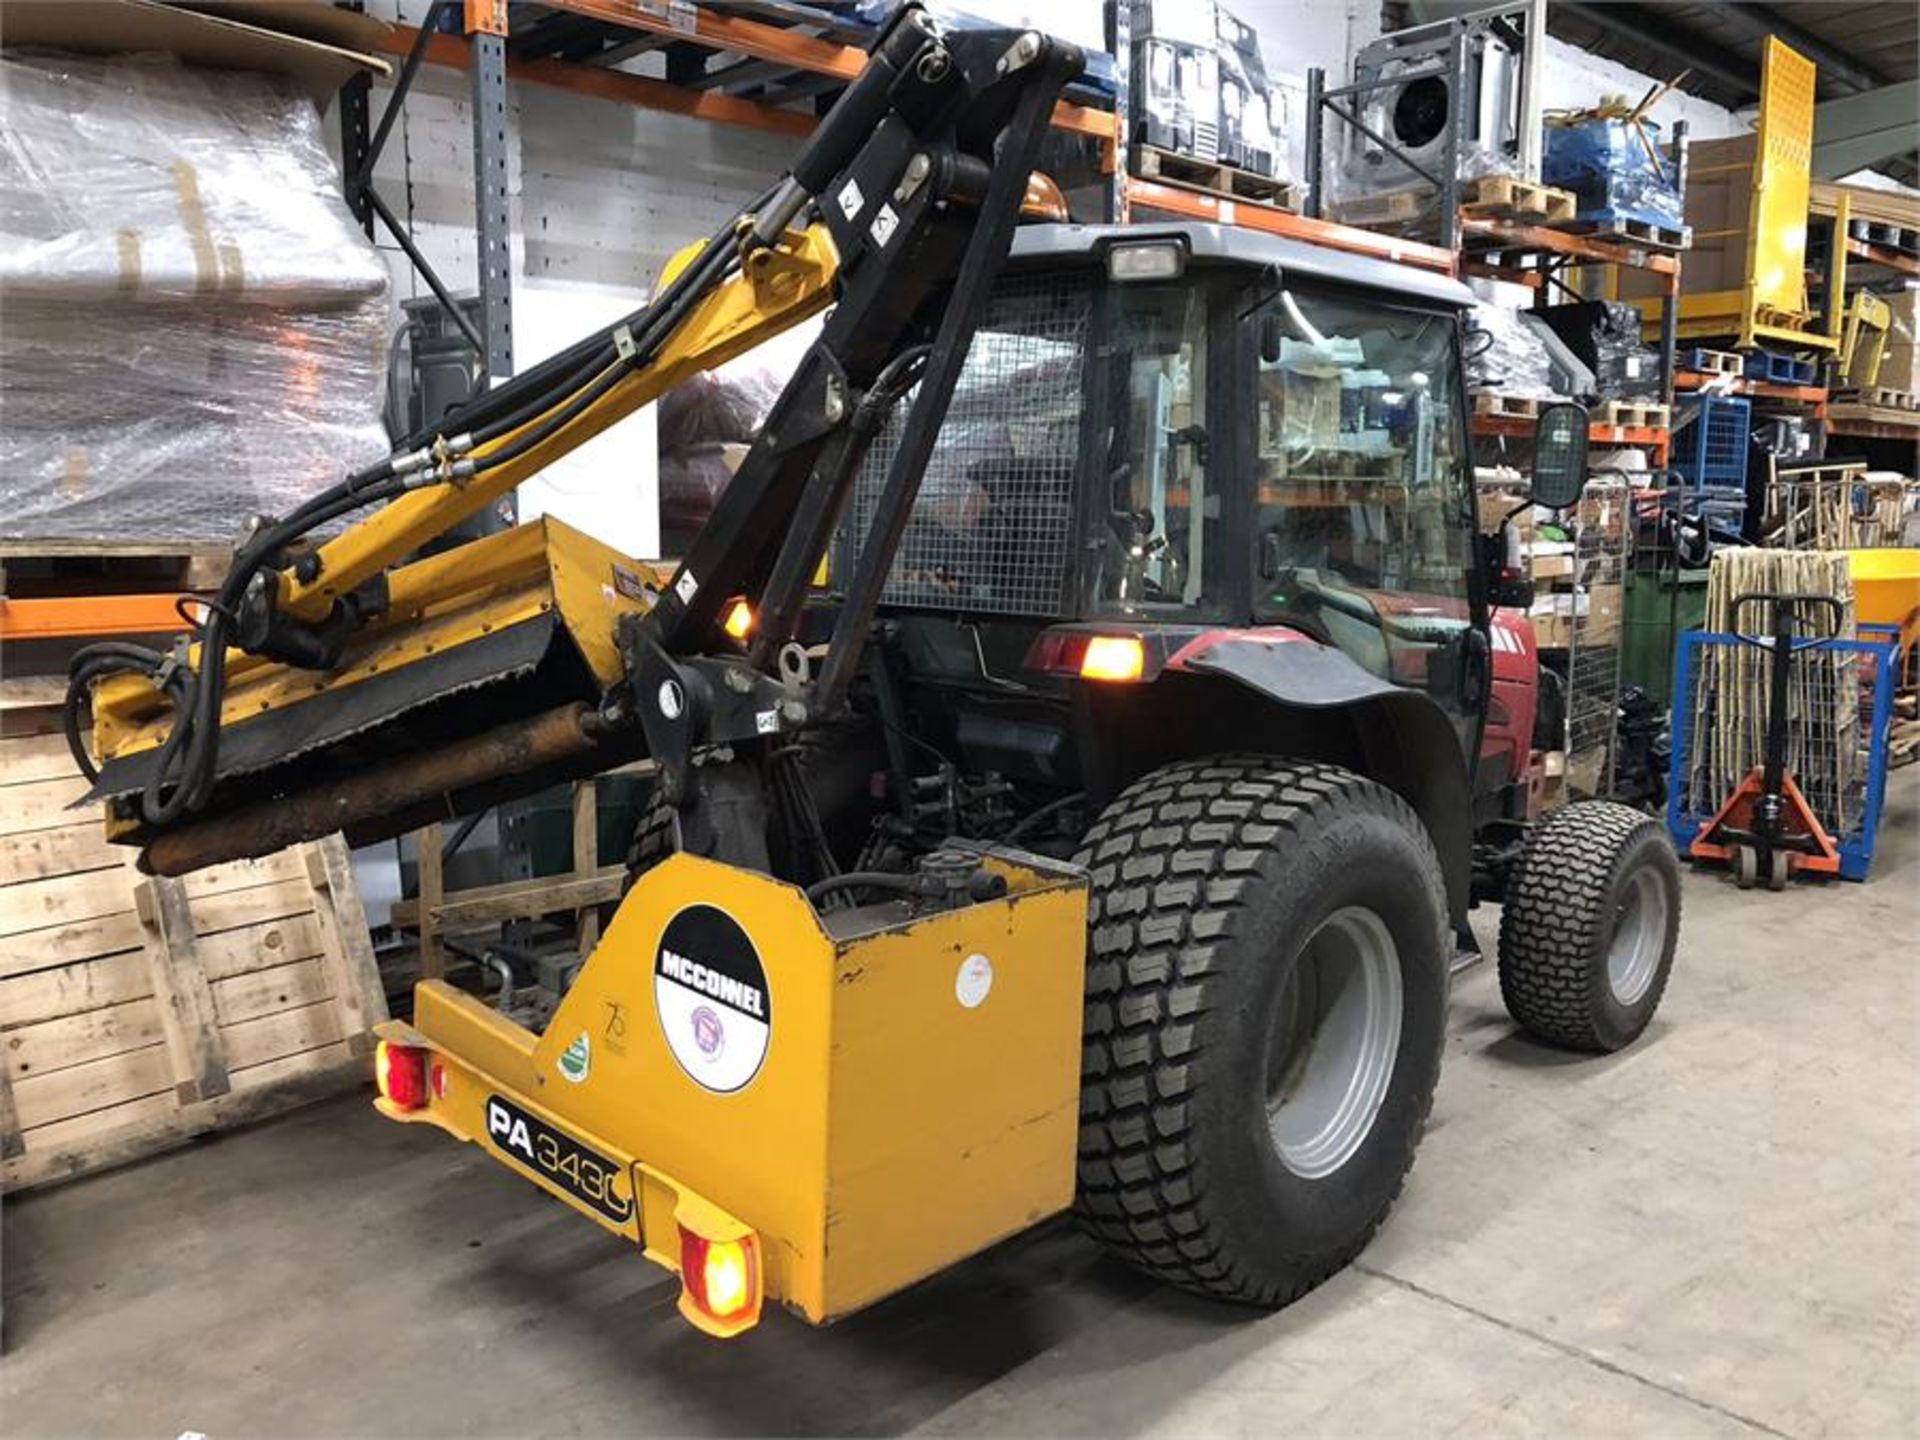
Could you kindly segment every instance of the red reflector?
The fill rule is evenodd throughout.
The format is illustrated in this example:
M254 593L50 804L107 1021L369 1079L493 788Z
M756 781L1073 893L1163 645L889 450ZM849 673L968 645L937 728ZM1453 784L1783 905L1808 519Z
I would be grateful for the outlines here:
M427 1051L420 1048L395 1044L383 1040L377 1045L375 1061L375 1076L380 1095L396 1108L409 1111L424 1108L428 1098Z
M721 1324L747 1317L758 1307L759 1282L756 1240L750 1235L730 1240L711 1240L681 1226L681 1276L685 1294L700 1313Z

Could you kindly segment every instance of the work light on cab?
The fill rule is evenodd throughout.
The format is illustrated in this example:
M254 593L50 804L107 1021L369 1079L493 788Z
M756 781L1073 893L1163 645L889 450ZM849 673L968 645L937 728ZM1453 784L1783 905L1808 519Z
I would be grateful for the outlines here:
M1108 250L1107 258L1109 278L1118 283L1169 281L1177 279L1184 273L1187 256L1184 240L1170 239L1114 244Z
M425 1107L428 1100L428 1052L424 1049L383 1040L375 1048L375 1077L381 1100L398 1111L414 1111Z
M721 1339L742 1333L758 1322L763 1298L757 1238L749 1232L729 1239L713 1239L697 1233L683 1224L679 1226L682 1292L678 1308L694 1325Z

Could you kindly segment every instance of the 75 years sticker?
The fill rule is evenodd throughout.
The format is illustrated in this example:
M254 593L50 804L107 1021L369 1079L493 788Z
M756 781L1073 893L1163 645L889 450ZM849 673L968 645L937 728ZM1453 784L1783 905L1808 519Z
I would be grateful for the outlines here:
M742 1089L754 1080L768 1050L773 1020L771 997L761 959L750 937L732 916L714 906L700 904L683 908L668 923L657 946L654 969L655 1006L665 1039L679 1065L695 1082L712 1091L728 1093Z

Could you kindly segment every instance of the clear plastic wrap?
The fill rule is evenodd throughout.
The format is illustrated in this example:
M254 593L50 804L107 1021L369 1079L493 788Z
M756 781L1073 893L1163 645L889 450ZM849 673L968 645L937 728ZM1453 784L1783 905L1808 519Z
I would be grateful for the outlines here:
M1599 222L1631 221L1673 229L1684 229L1684 214L1671 163L1659 150L1657 124L1643 119L1593 118L1573 123L1550 123L1546 126L1542 173L1543 183L1569 190L1575 195L1578 219Z
M659 401L659 444L663 455L712 444L752 442L783 387L786 378L771 369L739 366L696 374L667 392Z
M196 70L162 55L86 57L8 52L0 60L0 331L0 534L10 538L232 540L250 513L282 511L388 449L382 421L388 336L387 269L340 199L339 178L312 102L270 76Z
M1529 122L1519 112L1524 60L1508 39L1488 28L1474 27L1468 31L1467 84L1464 95L1451 95L1448 82L1435 73L1432 53L1407 48L1398 35L1388 34L1357 51L1353 63L1353 83L1369 87L1352 103L1369 133L1326 114L1331 151L1339 157L1327 169L1328 204L1336 217L1371 226L1394 225L1417 231L1429 230L1437 216L1434 181L1448 166L1448 126L1458 127L1455 173L1460 181L1522 175L1520 127Z
M1465 347L1468 388L1511 396L1543 398L1553 396L1551 357L1539 334L1523 320L1519 312L1493 303L1477 304L1468 318L1469 333Z
M1535 313L1594 374L1594 395L1603 400L1658 399L1660 387L1659 351L1642 340L1642 312L1632 304L1610 301L1584 301L1548 307Z

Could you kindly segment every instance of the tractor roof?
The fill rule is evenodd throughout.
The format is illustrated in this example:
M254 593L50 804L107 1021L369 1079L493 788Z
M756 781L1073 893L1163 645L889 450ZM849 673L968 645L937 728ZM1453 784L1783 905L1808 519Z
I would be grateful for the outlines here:
M1093 259L1110 242L1141 243L1160 237L1183 237L1193 261L1278 268L1285 275L1305 275L1345 284L1358 285L1451 307L1465 307L1475 302L1472 292L1451 277L1415 267L1396 264L1238 227L1195 222L1161 224L1098 225L1044 224L1022 226L1016 233L1011 253L1012 261L1068 263L1076 259Z

